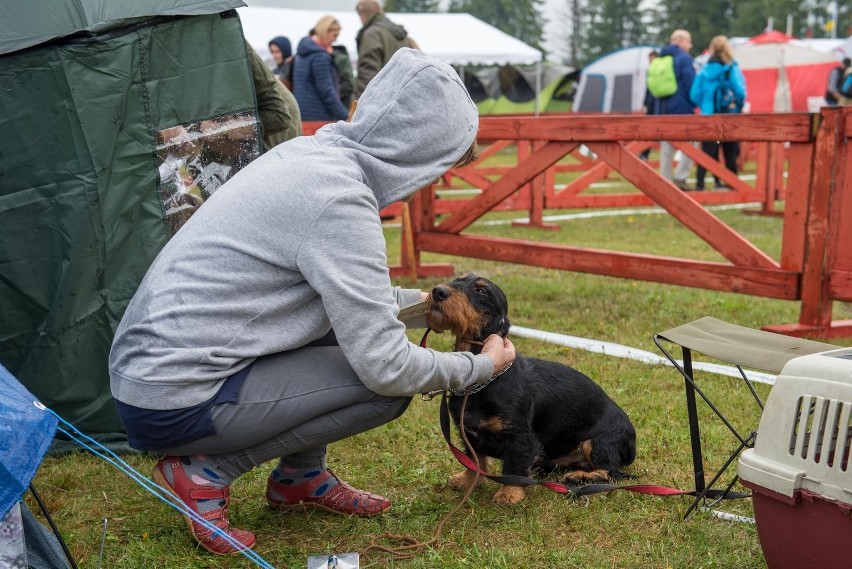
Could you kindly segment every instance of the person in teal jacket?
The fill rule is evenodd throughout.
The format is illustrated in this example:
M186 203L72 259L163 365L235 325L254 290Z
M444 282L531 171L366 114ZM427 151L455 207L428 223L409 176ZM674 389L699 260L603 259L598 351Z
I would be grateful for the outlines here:
M740 112L746 96L746 84L743 74L734 58L733 52L727 37L723 35L713 37L708 48L711 55L708 62L697 75L690 90L690 98L699 108L701 115L710 115L721 112ZM702 141L703 152L718 160L721 145L726 166L733 173L738 173L737 161L739 154L739 141ZM733 92L735 104L723 110L718 108L718 89L723 86L729 86ZM699 165L697 169L696 190L703 190L706 169ZM715 177L715 188L727 188L727 185Z

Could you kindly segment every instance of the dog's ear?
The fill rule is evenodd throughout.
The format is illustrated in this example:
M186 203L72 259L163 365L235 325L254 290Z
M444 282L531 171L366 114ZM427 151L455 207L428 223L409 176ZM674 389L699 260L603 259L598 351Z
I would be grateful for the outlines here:
M496 333L502 337L506 338L509 332L510 327L510 323L507 317L503 317L498 324L498 329Z
M504 338L507 336L510 328L510 323L507 317L504 316L499 319L490 323L484 331L483 338L484 338L492 334L497 334Z

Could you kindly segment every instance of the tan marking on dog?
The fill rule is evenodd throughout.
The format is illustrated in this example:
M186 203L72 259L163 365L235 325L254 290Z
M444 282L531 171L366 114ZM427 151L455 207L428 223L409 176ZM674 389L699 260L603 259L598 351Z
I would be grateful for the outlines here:
M569 467L574 466L582 468L595 468L591 459L592 445L591 440L585 440L576 449L567 455L553 459L550 464L559 467Z
M610 479L608 471L601 469L589 471L578 470L571 472L565 475L564 480L571 483L594 482L602 482Z
M485 480L485 477L480 475L477 480L476 472L466 469L465 470L454 475L449 479L448 484L450 487L458 490L466 490L472 486L475 483L478 488ZM488 458L483 456L477 456L480 470L484 472L488 472Z
M524 500L526 496L525 487L508 485L504 485L493 495L493 501L498 504L509 505L514 505Z
M507 425L500 416L496 416L480 421L479 426L482 429L490 432L495 433L501 432L506 429Z

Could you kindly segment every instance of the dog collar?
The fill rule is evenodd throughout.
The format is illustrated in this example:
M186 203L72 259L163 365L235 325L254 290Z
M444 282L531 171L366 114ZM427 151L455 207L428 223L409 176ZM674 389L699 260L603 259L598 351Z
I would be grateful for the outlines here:
M487 381L473 384L464 389L454 390L447 390L450 396L461 397L479 392L500 376L507 372L512 366L515 361L511 362L499 372L491 376Z

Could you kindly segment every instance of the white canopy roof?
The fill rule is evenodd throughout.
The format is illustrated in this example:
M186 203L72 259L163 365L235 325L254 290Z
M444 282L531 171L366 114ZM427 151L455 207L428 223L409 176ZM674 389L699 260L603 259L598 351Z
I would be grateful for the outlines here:
M735 57L742 70L761 69L788 66L810 65L822 63L837 63L837 58L831 51L822 51L790 43L783 44L779 43L772 43L768 44L746 45L736 48Z
M454 65L480 65L533 64L542 60L541 52L521 41L466 13L389 13L387 18L405 27L409 35L425 53ZM353 62L357 59L356 35L361 27L361 22L354 9L345 12L305 10L251 6L246 6L238 9L246 39L265 60L272 61L268 46L269 40L277 36L287 36L294 48L323 15L331 14L339 21L342 27L338 42L346 47Z

